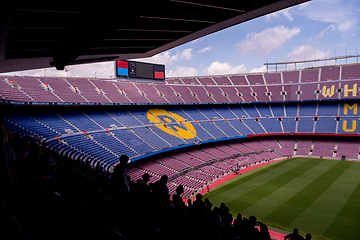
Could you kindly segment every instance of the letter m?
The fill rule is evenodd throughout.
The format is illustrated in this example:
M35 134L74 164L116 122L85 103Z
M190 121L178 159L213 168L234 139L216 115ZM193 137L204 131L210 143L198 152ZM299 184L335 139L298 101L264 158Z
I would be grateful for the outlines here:
M349 104L345 103L344 106L344 115L347 115L348 113L348 109L351 110L353 110L353 114L356 115L357 115L357 103L354 103L351 107Z
M325 98L328 97L332 97L334 95L335 85L333 85L329 88L328 89L325 85L324 87L323 85L322 94Z

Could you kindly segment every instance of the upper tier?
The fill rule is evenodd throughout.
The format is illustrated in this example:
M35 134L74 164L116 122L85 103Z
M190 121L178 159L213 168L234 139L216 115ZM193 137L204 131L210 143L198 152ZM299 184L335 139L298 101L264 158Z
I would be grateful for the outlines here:
M191 104L261 102L307 101L333 99L357 99L360 83L360 64L352 64L281 72L220 76L173 78L160 83L132 81L112 79L62 78L18 76L0 76L0 100L4 103L17 103L16 101L24 102L28 104L40 104L44 103L60 105L67 104L79 104L83 105L102 104L110 105L145 104Z

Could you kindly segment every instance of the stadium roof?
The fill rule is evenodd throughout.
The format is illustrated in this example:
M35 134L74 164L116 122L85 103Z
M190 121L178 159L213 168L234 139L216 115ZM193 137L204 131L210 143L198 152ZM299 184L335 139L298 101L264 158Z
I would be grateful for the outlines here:
M164 51L212 33L249 20L304 2L309 0L292 0L242 1L169 0L165 1L111 1L111 5L98 3L76 4L68 4L64 2L49 4L41 4L30 2L24 5L14 2L12 6L3 6L0 11L0 72L6 72L24 70L54 66L61 71L66 65L125 59L150 57Z

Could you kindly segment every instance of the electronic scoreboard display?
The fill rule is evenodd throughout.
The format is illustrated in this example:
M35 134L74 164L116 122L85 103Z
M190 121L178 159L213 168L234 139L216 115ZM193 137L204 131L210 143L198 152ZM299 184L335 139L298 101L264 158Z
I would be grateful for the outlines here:
M148 63L144 63L132 61L116 61L115 68L117 77L136 78L146 79L157 80L165 80L165 65L154 64Z

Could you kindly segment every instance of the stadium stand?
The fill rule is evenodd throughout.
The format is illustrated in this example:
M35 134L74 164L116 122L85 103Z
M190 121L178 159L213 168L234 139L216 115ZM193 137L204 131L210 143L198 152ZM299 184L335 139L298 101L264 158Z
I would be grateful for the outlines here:
M33 99L22 90L17 83L17 82L9 78L0 77L2 81L0 81L1 91L1 96L6 99L18 101L32 101L35 99Z
M301 73L301 83L318 82L319 80L319 72L320 74L319 68L315 69L301 70L300 69Z
M286 83L299 83L300 78L298 77L300 76L299 73L301 72L297 71L284 71L286 72L282 72L283 77L283 81L284 85Z
M199 78L168 79L163 83L132 82L120 79L100 79L33 77L3 76L1 96L6 100L38 102L65 102L117 104L141 104L196 103L263 102L334 99L343 99L356 97L358 91L353 88L359 77L359 63L350 65L330 66L321 68L289 71L274 73L222 76Z
M153 86L158 90L159 93L163 94L166 99L171 103L183 103L185 102L181 96L179 92L175 91L173 86L166 85L162 85L158 84Z
M219 76L221 77L215 77L211 78L215 81L216 84L220 86L223 85L233 85L233 84L228 77L224 76Z
M231 106L227 107L223 106L199 106L195 108L185 108L176 111L170 109L188 120L188 126L177 128L178 122L167 120L166 114L162 119L167 123L166 128L163 123L157 124L151 123L147 115L151 115L150 108L146 107L127 110L113 110L105 111L101 109L85 108L74 108L70 109L54 108L52 113L46 113L41 110L25 110L20 114L9 109L4 114L10 123L15 123L30 135L34 135L48 140L59 135L59 139L65 139L69 136L78 135L86 135L101 144L103 139L107 139L111 142L124 145L131 150L124 151L131 157L139 156L145 153L199 141L222 139L257 134L271 133L275 134L292 133L358 133L354 122L357 118L353 113L357 107L356 103L350 102L344 104L324 102L316 103L276 105L264 105L254 106L246 105L239 107ZM280 119L275 117L272 108L279 113L285 111L288 116ZM190 138L184 137L187 132L191 132ZM220 113L229 117L226 121ZM75 142L70 147L78 148ZM337 120L338 113L341 120ZM238 116L243 119L239 122Z
M93 83L93 82L88 79L82 78L77 78L75 79L71 78L67 78L68 82L73 86L76 86L77 90L81 90L82 97L83 96L90 102L97 102L101 103L102 102L106 102L106 103L110 102L108 98L104 97L106 96L101 89L101 88L96 87Z
M343 65L316 69L272 73L195 78L169 79L163 83L133 82L116 79L102 79L31 77L3 77L1 82L2 114L5 118L5 125L14 134L18 134L25 138L31 137L51 151L58 155L80 164L78 168L86 166L91 169L111 175L119 162L119 157L124 154L130 157L130 163L126 168L126 172L132 184L140 182L146 172L150 175L149 186L154 184L165 174L169 179L167 185L170 195L175 195L178 187L182 184L184 191L181 196L187 199L193 198L213 182L226 175L259 164L295 156L301 156L337 159L360 160L359 155L360 143L356 138L359 133L357 112L358 76L359 65ZM86 176L84 169L78 177L82 181L93 181L98 178ZM102 194L106 193L106 186L99 185Z
M40 81L48 86L53 90L52 92L58 96L61 100L63 102L90 102L81 95L81 90L75 85L71 85L66 78L57 78L45 77L44 79L40 79ZM46 101L49 102L51 101Z
M352 79L356 79L360 78L360 73L358 67L358 65L343 65L342 67L341 76L341 80Z
M271 84L282 84L281 76L281 72L277 73L270 73L264 74L264 78L266 82L266 84L270 85Z
M321 74L320 81L329 81L342 79L340 77L340 66L334 66L332 67L325 67L321 68Z
M34 77L30 77L26 76L22 77L16 76L11 78L11 80L20 86L23 91L33 99L38 102L57 101L61 100L53 94L49 85L47 84L41 83L40 80Z
M13 239L46 239L50 238L101 239L211 239L218 235L223 239L241 238L232 227L232 216L221 210L222 224L212 221L217 214L205 200L206 213L200 221L195 211L182 203L182 198L192 199L207 186L223 176L257 164L298 155L341 159L345 154L348 159L359 160L359 142L355 139L359 133L357 126L357 100L360 64L279 72L166 79L162 82L132 81L125 79L103 79L59 77L0 76L0 93L1 115L5 117L4 125L14 136L14 149L17 160L13 167L22 170L12 180L20 182L21 188L4 193L0 187L0 217L5 231L11 232ZM118 19L118 6L128 9L134 4L121 2L112 9L95 6L78 11L77 7L43 7L33 3L18 8L4 7L2 18L6 58L1 66L1 72L49 66L62 70L69 64L114 60L118 54L125 59L130 56L145 57L141 51L157 53L165 46L169 49L181 43L188 42L228 26L259 16L303 2L290 0L264 4L247 3L242 11L233 3L225 7L176 1L163 2L163 8L189 10L189 19L170 19L156 10L157 17L135 16L129 12L124 15L133 28ZM108 36L130 36L130 41L123 39L124 45L118 49L110 46ZM150 26L165 26L162 20L176 20L170 30L146 30ZM165 208L156 202L161 198L156 194L165 190ZM121 25L113 24L108 28L98 27L114 18ZM140 13L147 13L150 3L137 7ZM141 36L143 46L135 46L133 36ZM128 164L118 163L124 153L131 159ZM164 33L176 39L158 43ZM32 40L28 41L28 29L33 29ZM92 34L87 34L89 25L94 26ZM179 186L183 186L183 191L176 195ZM165 174L168 178L167 182L160 181ZM141 33L133 33L142 25ZM12 214L19 216L18 222ZM153 39L156 33L159 39ZM331 135L337 138L327 139Z

